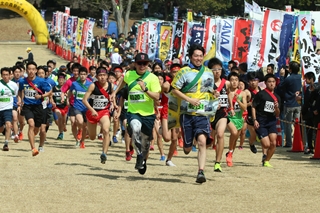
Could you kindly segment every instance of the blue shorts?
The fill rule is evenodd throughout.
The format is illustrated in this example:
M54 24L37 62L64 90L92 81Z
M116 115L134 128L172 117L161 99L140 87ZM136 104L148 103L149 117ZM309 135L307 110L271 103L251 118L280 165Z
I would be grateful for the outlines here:
M12 110L10 109L6 110L4 110L0 111L0 127L4 125L5 125L6 122L10 122L12 123L13 118L12 114Z
M210 122L209 118L205 116L197 116L185 114L181 114L183 115L180 115L180 124L181 126L182 134L184 141L184 148L188 148L192 147L193 143L194 138L195 139L197 140L198 135L203 134L207 137L206 145L207 144L208 145L212 143L211 133L211 129Z
M257 120L259 124L259 128L255 130L257 135L259 139L261 139L268 136L268 135L273 133L277 134L277 129L276 125L277 121L276 118L269 118L265 117L257 116Z

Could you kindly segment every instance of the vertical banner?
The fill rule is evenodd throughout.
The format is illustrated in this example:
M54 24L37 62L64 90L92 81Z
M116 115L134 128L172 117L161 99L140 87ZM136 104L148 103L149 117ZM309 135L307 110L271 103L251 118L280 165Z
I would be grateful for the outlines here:
M141 35L139 52L146 53L148 53L148 24L149 23L145 22L141 24Z
M103 25L103 29L106 30L108 29L108 24L109 12L107 10L103 10L103 15L102 19Z
M280 33L283 20L283 13L280 11L276 11L266 10L264 16L262 34L262 39L260 53L260 59L258 63L259 67L265 67L269 64L271 63L273 64L277 64L276 59L278 57L279 49L279 45Z
M86 41L86 47L92 47L93 34L93 30L95 22L95 19L91 18L89 18L88 27Z
M76 47L77 43L77 34L78 30L77 32L78 26L78 17L72 17L73 19L73 25L72 23L73 29L73 37L72 35L73 39L73 46Z
M76 49L79 50L80 50L81 41L83 28L84 23L84 19L80 18L78 18L77 34L76 41Z
M249 3L245 1L244 2L244 13L248 14L253 11L253 5L252 5Z
M290 46L292 42L293 32L295 24L295 19L294 15L286 14L284 14L283 22L282 24L280 36L279 47L280 52L280 56L278 60L278 69L281 69L281 67L286 65L286 60L289 49Z
M182 41L183 28L183 24L181 23L177 23L175 26L174 34L173 34L172 51L172 57L175 58L180 58L181 45Z
M42 18L45 20L45 16L46 10L41 9L41 12L40 10Z
M262 22L259 20L253 20L253 26L251 36L251 41L247 58L248 70L249 71L255 71L259 69L258 63L260 59L260 52L261 40L261 36L262 26L261 28Z
M206 54L204 58L204 61L207 61L212 58L215 57L216 53L216 20L218 19L214 19L210 17L206 17L205 22L205 30L203 42L203 46Z
M311 25L311 16L310 12L300 12L299 16L298 17L299 37L300 45L300 54L301 60L302 74L308 73L309 72L313 72L315 75L317 80L320 73L319 63L317 57L314 50L312 40L310 35Z
M247 62L247 57L251 40L251 36L253 21L250 20L238 19L236 21L235 19L234 36L233 47L232 56L232 60L236 61L240 63Z
M191 31L191 38L189 43L191 44L189 45L195 44L199 44L197 45L203 46L204 31L205 27L204 29L204 23L196 23L192 26Z
M172 27L170 23L162 22L164 23L161 23L160 31L159 48L159 58L163 61L167 59L168 59L168 57L170 49L172 32Z
M71 46L72 44L73 38L72 40L73 36L73 21L72 17L69 16L67 22L67 35L66 37L67 45Z
M292 10L291 5L286 5L285 7L285 11L288 12L292 12Z
M59 12L57 12L57 20L56 29L56 33L60 34L61 33L62 25L63 13Z
M83 50L86 48L86 42L88 29L88 25L89 21L88 19L84 19L83 26L82 36L81 38L80 49Z
M141 31L142 27L142 24L141 24L136 28L138 28L137 32L136 45L136 51L137 49L140 53L141 40L141 36L142 30Z
M191 30L194 23L192 22L184 22L183 31L182 43L181 48L181 56L180 60L182 63L183 64L189 63L188 50L190 45L191 35Z
M67 36L67 24L69 15L65 13L63 15L63 29L62 33L63 31L62 35L63 33L63 38L66 38Z
M193 20L193 13L192 9L187 9L187 20L188 22L192 22Z
M219 30L218 28L216 47L217 48L216 53L216 57L220 59L221 61L226 62L230 61L232 57L233 41L234 32L233 34L234 24L234 20L230 18L226 18L228 19L221 19L218 25Z
M173 14L173 21L176 22L178 21L178 13L179 7L174 7Z
M65 7L65 13L69 15L70 15L70 8L69 7Z
M298 21L296 21L295 26L294 34L294 38L292 60L300 63L300 54L299 49L300 51L299 46L299 38Z
M148 55L150 60L154 60L156 55L157 49L158 51L158 30L157 32L158 26L158 22L156 21L149 21L148 26Z
M57 18L57 13L54 12L52 18L52 25L51 29L53 29L53 32L56 32Z

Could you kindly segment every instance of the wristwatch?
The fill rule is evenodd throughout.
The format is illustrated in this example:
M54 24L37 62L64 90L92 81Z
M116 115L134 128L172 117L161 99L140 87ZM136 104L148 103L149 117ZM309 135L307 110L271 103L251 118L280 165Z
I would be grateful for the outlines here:
M144 91L145 92L149 91L148 90L147 86Z

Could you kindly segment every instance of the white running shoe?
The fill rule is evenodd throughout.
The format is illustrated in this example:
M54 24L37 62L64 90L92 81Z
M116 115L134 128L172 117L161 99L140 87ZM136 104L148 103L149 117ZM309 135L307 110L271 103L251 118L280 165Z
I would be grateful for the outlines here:
M44 148L42 147L38 147L38 151L40 152L44 152Z
M169 161L166 161L166 166L170 166L175 167L176 166L171 160L167 160Z
M75 146L77 148L81 147L80 146L80 142L81 141L77 140Z
M121 130L118 130L116 134L116 137L119 138L120 138L121 134Z
M125 142L125 139L123 137L121 141L124 145Z

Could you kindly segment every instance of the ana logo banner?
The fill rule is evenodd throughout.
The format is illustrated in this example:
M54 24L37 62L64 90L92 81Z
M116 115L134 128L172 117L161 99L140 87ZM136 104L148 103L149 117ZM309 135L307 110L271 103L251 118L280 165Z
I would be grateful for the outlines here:
M218 25L217 39L216 48L217 48L216 55L219 59L226 62L230 61L232 56L233 38L234 20L232 19L221 19L219 24Z

